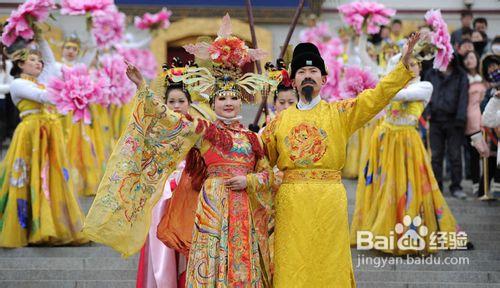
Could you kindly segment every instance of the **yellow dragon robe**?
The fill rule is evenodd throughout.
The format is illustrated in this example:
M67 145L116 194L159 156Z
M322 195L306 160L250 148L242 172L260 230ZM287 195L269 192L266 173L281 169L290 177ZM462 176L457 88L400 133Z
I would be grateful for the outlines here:
M279 114L266 128L262 137L271 166L276 165L284 174L283 182L276 195L275 202L274 287L278 288L305 287L355 287L350 248L346 191L341 181L341 172L346 159L346 145L350 135L380 112L390 101L413 77L412 73L400 62L393 71L381 80L374 89L365 90L357 98L333 103L321 102L310 110L302 111L293 106Z

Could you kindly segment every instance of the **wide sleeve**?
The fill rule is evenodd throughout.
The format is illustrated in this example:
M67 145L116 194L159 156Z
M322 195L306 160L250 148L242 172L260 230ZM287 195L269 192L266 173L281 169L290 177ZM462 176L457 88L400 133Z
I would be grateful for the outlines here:
M488 102L483 113L482 118L482 124L487 127L494 128L500 126L500 99L497 97L493 96Z
M278 153L275 132L280 122L280 115L278 115L270 122L265 127L261 135L261 139L263 143L264 149L269 161L270 166L273 167L277 165L278 158L279 154Z
M399 101L409 102L414 101L422 101L428 103L432 95L433 87L431 83L427 81L423 81L418 83L410 84L408 87L400 90L392 100Z
M247 192L249 197L252 213L252 218L258 237L260 255L265 268L263 272L265 272L264 277L268 283L271 283L272 259L272 236L274 229L274 207L273 203L274 199L274 195L272 187L274 174L269 164L268 160L265 156L257 161L256 165L255 172L247 175Z
M250 197L252 203L252 207L260 206L264 207L267 211L272 211L273 203L272 187L274 180L274 174L269 164L267 157L262 157L257 163L255 173L247 174L247 191Z
M400 61L395 69L389 74L382 78L375 88L365 90L356 97L357 98L330 103L338 111L344 132L347 137L349 136L378 114L391 100L396 94L398 92L405 87L410 80L414 77L413 73L409 70Z
M149 230L151 220L152 209L161 195L167 178L176 167L178 163L184 159L187 153L202 136L209 122L199 119L190 120L183 116L168 109L160 97L157 97L143 84L137 93L133 111L126 129L114 150L108 162L106 171L98 189L96 197L85 220L84 231L91 240L110 246L125 256L129 256L139 251L143 245Z
M44 65L42 72L37 79L42 83L47 84L51 77L62 77L61 69L62 65L56 61L55 57L51 48L48 43L45 39L41 38L38 43L39 49L41 54Z
M14 80L10 86L10 91L14 104L19 103L22 99L26 99L40 103L51 103L48 99L48 93L46 89L43 89L31 84L27 81L19 80Z

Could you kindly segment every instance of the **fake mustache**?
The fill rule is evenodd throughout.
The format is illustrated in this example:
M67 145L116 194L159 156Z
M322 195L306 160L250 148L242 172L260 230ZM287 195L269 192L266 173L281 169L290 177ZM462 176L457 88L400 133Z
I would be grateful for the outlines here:
M310 84L317 84L313 79L309 78L305 78L301 83L301 85Z

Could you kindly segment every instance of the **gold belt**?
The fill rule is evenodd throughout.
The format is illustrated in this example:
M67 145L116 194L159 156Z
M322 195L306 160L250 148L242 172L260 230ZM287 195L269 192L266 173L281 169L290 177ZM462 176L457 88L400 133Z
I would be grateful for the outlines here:
M326 182L341 183L341 172L337 170L321 169L297 169L295 170L288 170L284 171L283 183L290 183L311 182L309 183L316 182Z

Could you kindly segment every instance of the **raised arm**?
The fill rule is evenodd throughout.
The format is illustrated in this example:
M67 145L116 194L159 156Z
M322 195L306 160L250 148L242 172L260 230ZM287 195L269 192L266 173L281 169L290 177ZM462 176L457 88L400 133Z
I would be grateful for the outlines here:
M55 58L52 50L48 43L44 38L40 38L38 41L39 48L41 53L44 65L42 73L39 75L38 80L42 83L47 84L51 77L62 77L61 67L60 63L57 62Z
M109 160L106 171L84 225L84 231L91 240L105 244L120 252L125 256L129 256L140 250L143 245L149 230L152 209L161 196L167 177L185 157L190 148L201 138L207 126L206 120L196 119L190 120L183 116L168 109L161 98L151 92L144 83L137 92L134 109L125 132L120 139Z
M43 62L44 60L44 65L50 65L56 63L56 60L52 50L50 46L46 40L42 37L40 37L38 41L39 49L42 56Z
M414 47L419 40L420 34L416 33L410 37L405 47L403 55L400 62L396 66L394 70L380 80L376 87L372 89L368 89L359 94L355 99L331 103L336 109L339 112L346 136L349 136L375 116L385 107L400 90L404 88L411 79L415 76L407 67Z
M413 74L400 62L392 72L386 76L382 78L375 88L366 90L353 99L332 103L336 108L339 113L345 129L346 136L349 136L378 114L391 100L396 94L398 92L405 87L408 82L413 78Z

